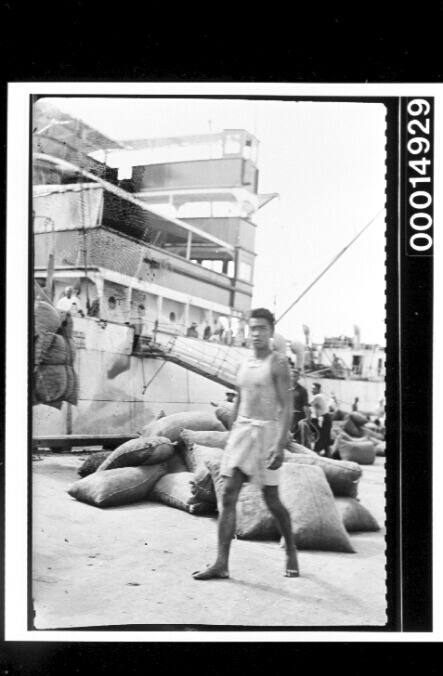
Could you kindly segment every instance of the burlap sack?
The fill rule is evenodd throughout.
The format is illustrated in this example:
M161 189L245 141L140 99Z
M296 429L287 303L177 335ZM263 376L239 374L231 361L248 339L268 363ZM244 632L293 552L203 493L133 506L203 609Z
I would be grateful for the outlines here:
M225 429L230 430L232 426L232 417L235 404L230 402L225 402L221 405L215 409L215 414L217 418L221 421Z
M198 500L192 493L191 488L192 473L188 472L178 472L180 473L167 474L158 481L150 494L150 499L155 500L172 507L186 511L192 514L209 514L213 512L213 508L209 503Z
M195 431L187 429L183 429L180 434L180 437L186 446L191 446L195 443L202 446L218 448L222 449L225 448L229 435L229 431Z
M68 488L68 494L78 500L101 508L127 504L146 499L154 485L165 473L166 469L162 463L153 466L127 467L113 469L106 472L96 472L77 481Z
M369 510L362 505L359 501L351 498L339 497L341 498L335 498L335 503L345 528L349 532L375 532L380 530L380 526Z
M181 428L196 431L226 431L221 422L217 419L213 411L205 411L192 411L175 413L163 417L150 423L143 428L142 432L144 437L161 436L166 437L172 442L179 441Z
M345 552L350 552L354 551L335 504L332 492L321 469L312 465L285 463L282 467L281 479L279 491L281 499L289 512L296 544L299 549L306 549Z
M247 483L242 486L236 508L236 529L235 534L240 539L263 540L277 540L279 536L278 528L263 499L261 490L255 486ZM225 479L220 474L220 460L212 459L206 462L212 478L216 494L218 509L220 513L222 505L222 496Z
M376 456L374 444L371 440L355 440L350 441L340 436L337 438L337 449L342 460L346 460L355 462L361 465L366 465L373 464Z
M317 466L322 469L334 495L354 498L357 497L359 481L362 475L362 470L358 463L341 460L336 460L313 453L313 455L296 454L285 451L284 462Z
M113 451L104 461L99 467L97 471L101 471L124 467L146 465L152 465L163 462L170 458L174 452L174 447L167 437L154 437L150 438L140 437L126 442Z
M84 461L77 471L77 474L82 477L87 476L95 472L98 468L111 453L111 451L102 451L93 453L88 457Z

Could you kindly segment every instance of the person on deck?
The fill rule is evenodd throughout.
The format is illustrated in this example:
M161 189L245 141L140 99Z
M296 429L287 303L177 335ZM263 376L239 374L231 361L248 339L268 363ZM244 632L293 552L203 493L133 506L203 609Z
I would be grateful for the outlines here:
M200 338L199 337L197 329L197 323L193 322L192 322L191 326L187 328L186 337Z
M285 577L299 577L297 553L293 537L290 515L280 500L278 490L279 476L291 421L292 403L290 393L290 374L287 359L271 349L270 341L274 331L275 318L271 312L263 307L251 311L249 323L249 334L251 338L254 354L240 366L237 376L238 395L235 402L232 418L233 424L223 456L220 470L225 479L218 528L218 551L215 563L207 569L193 573L194 580L205 580L229 577L229 556L231 543L235 533L236 506L243 483L248 481L261 488L264 499L283 535L286 546Z
M301 372L298 368L292 368L293 388L293 412L291 430L292 433L297 442L300 442L300 437L299 422L304 419L309 417L309 410L308 393L305 387L302 386L299 381L300 380Z
M72 316L84 316L84 314L81 300L77 292L73 294L73 289L70 285L65 288L64 294L57 303L56 307L61 313L64 318L68 312Z

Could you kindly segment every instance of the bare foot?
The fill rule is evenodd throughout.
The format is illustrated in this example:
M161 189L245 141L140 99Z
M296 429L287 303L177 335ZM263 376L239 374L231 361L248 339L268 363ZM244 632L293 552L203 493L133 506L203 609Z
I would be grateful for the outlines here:
M299 577L300 574L298 565L297 554L296 550L295 550L287 555L286 564L285 577Z
M202 571L197 571L192 574L194 579L198 580L221 579L225 579L229 578L229 574L228 570L224 567L215 564L209 567Z

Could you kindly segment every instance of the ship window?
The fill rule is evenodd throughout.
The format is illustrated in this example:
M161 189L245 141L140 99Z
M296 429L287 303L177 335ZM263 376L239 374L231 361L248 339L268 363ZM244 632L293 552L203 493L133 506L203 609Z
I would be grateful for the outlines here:
M170 312L169 317L169 321L171 322L175 322L176 320L176 314L174 312Z

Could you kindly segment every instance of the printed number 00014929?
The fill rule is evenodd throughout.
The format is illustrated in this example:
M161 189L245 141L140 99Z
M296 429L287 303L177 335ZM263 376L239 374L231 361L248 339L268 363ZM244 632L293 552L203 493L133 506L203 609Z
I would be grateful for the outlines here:
M431 123L429 115L432 105L425 99L418 98L410 101L407 107L407 111L410 116L416 118L409 121L407 125L408 140L407 145L408 156L423 155L419 158L408 160L408 180L409 206L413 211L409 218L409 227L414 231L409 236L409 245L414 252L425 252L432 248L433 240L431 234L425 231L430 229L433 223L432 214L427 212L432 203L431 172L431 159L427 156L431 155L431 143L430 139ZM409 176L413 171L416 175Z

